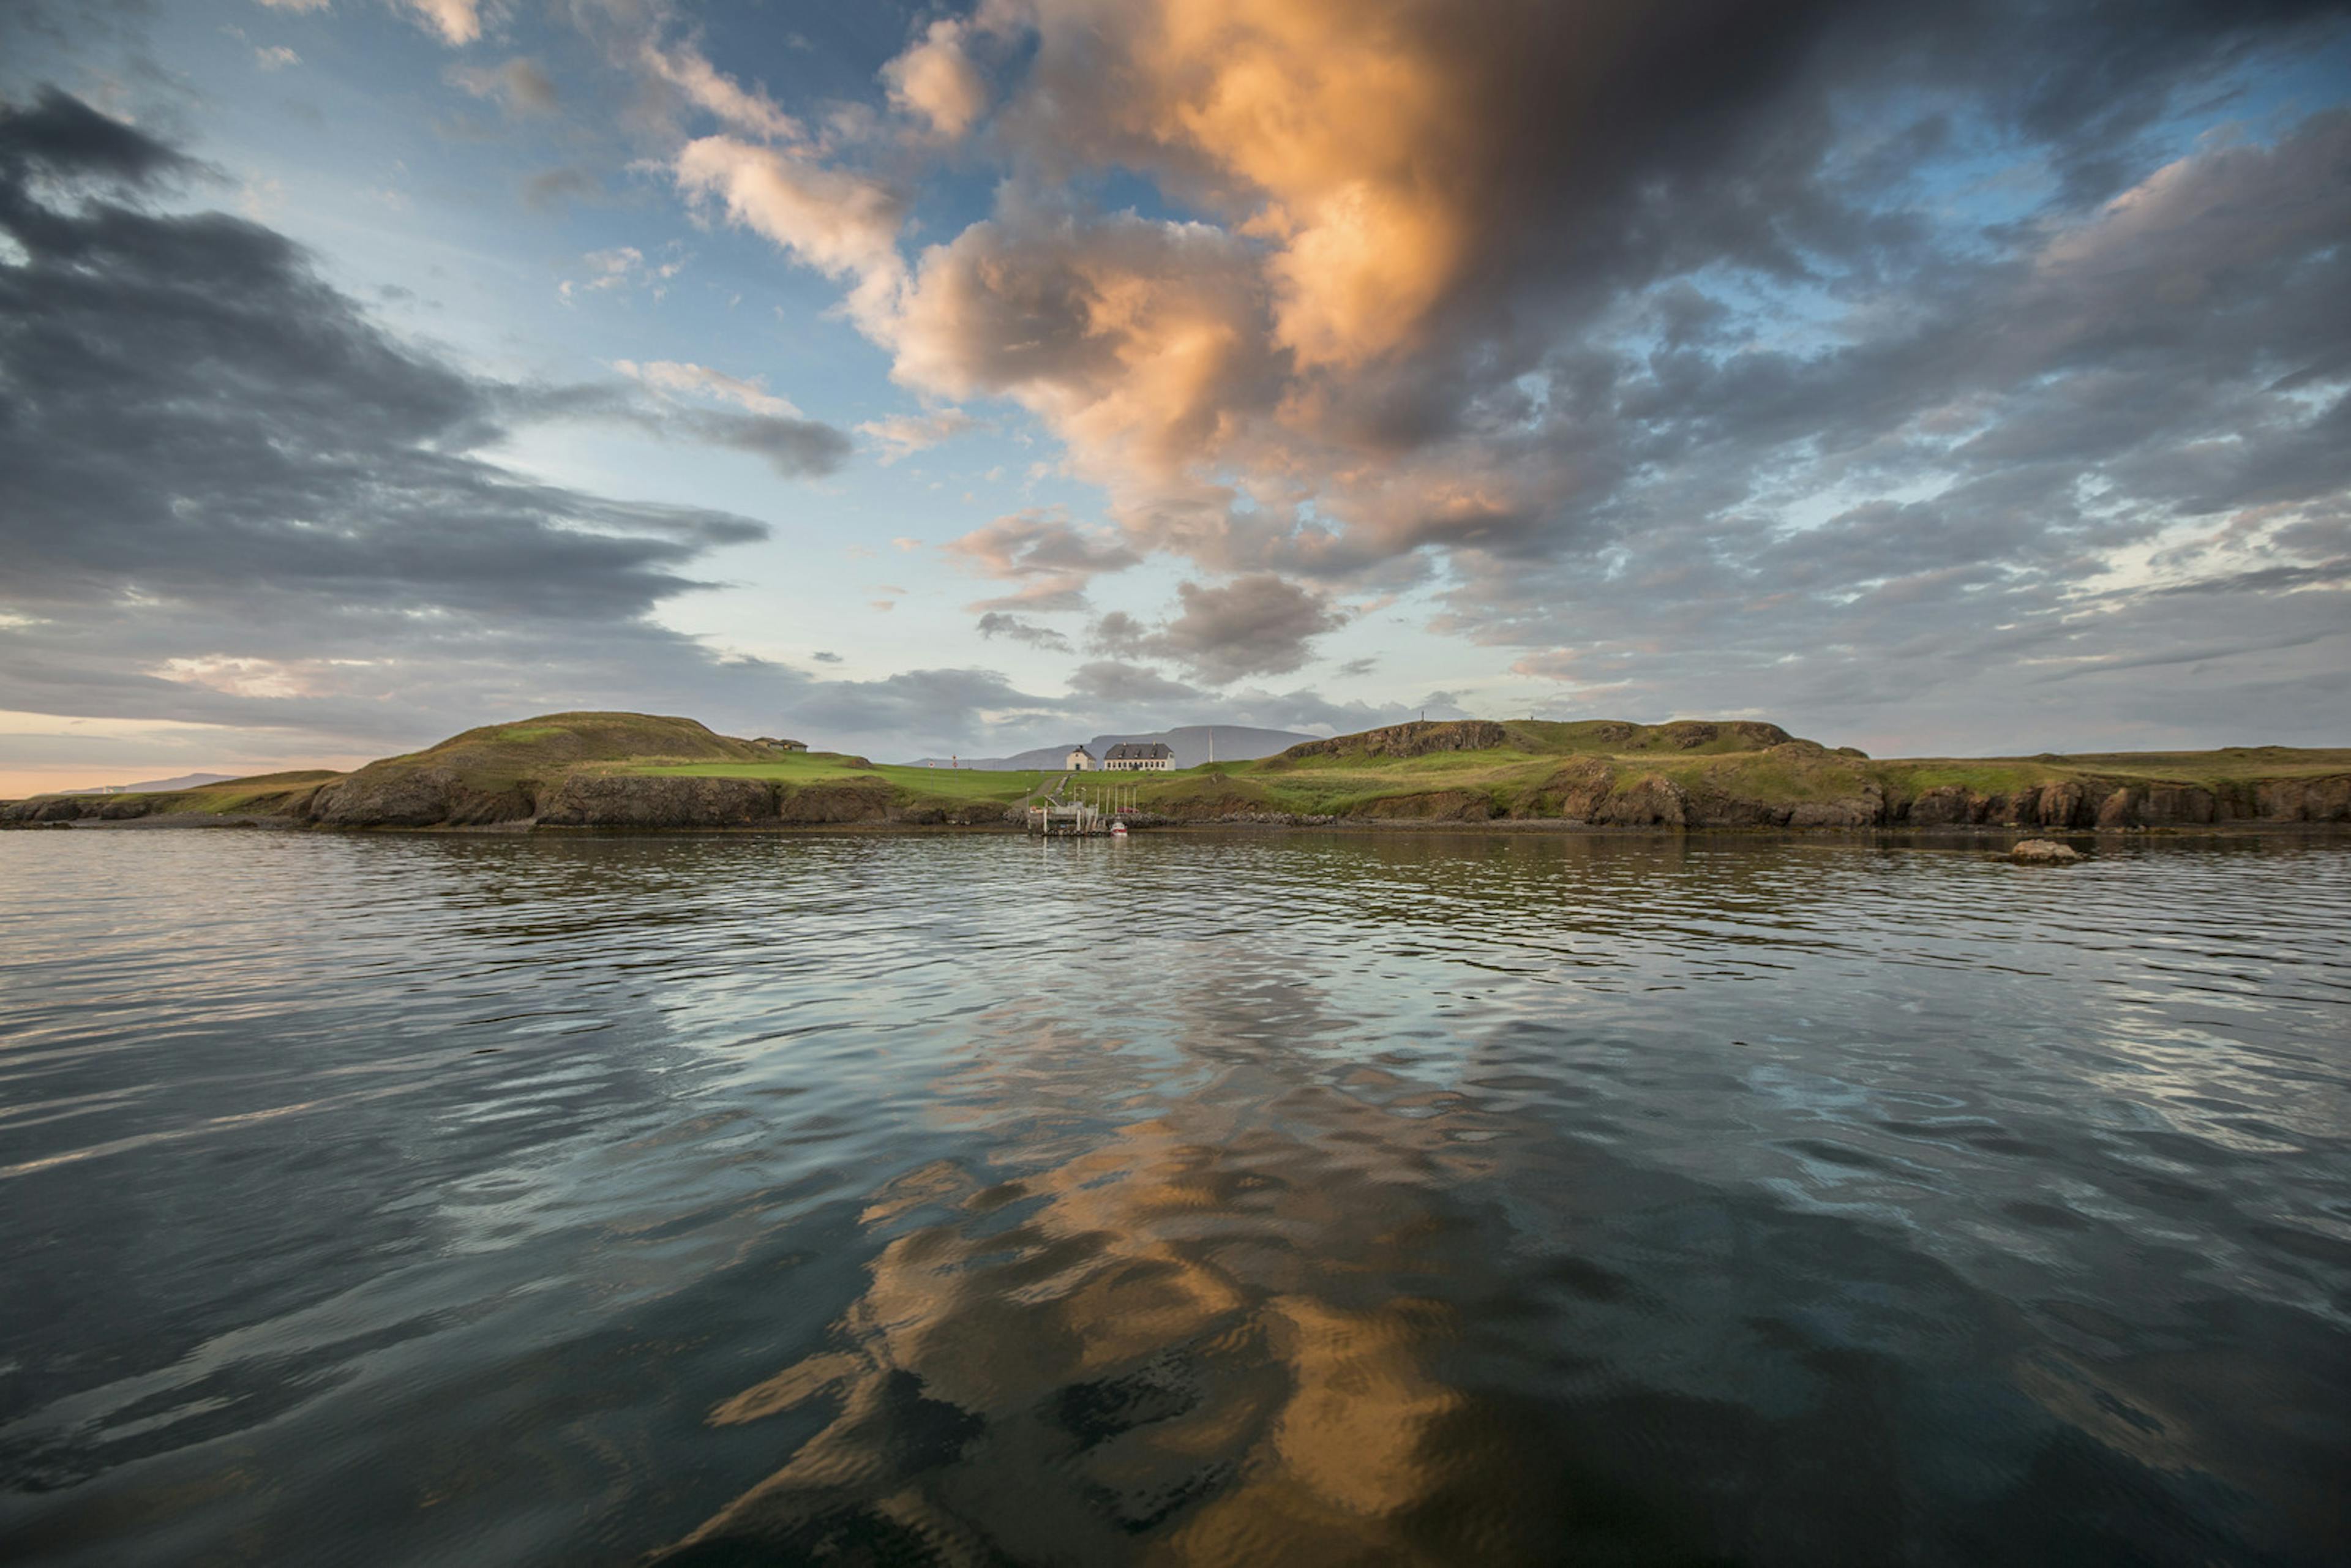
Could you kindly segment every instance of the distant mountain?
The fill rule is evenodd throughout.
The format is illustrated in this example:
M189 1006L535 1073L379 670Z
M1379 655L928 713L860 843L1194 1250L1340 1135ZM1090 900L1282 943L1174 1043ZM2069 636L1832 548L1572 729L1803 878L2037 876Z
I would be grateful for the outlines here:
M206 773L193 773L164 779L111 786L94 787L57 792L65 795L86 795L128 793L158 793L189 789L228 780L240 776Z
M1294 745L1320 738L1310 734L1222 725L1185 727L1153 733L1113 733L1094 736L1083 744L1099 760L1110 746L1121 743L1165 743L1172 748L1176 768L1188 768L1214 759L1220 761L1249 760L1273 755ZM956 758L956 766L977 769L1010 771L1060 769L1072 742L1028 750L1005 758ZM918 758L912 766L949 766L950 758Z

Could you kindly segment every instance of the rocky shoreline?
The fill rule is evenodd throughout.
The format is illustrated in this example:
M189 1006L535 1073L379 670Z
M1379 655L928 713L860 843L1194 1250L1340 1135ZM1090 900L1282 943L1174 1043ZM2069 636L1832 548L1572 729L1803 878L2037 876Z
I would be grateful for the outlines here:
M1375 809L1336 813L1273 812L1206 796L1179 811L1143 811L1130 819L1139 827L1667 829L1671 830L2017 830L2098 831L2351 824L2351 774L2212 787L2070 780L2004 795L1945 785L1892 800L1876 781L1844 799L1790 802L1687 788L1657 774L1619 775L1600 765L1564 768L1552 788L1501 808L1483 793L1439 789L1367 803ZM904 800L883 780L791 786L757 779L573 772L539 789L527 783L491 793L470 788L454 774L423 768L373 788L363 773L268 794L238 811L193 812L175 796L47 797L0 808L0 823L183 826L253 825L325 829L561 829L1019 828L1025 813L987 800L960 806Z
M2351 751L2240 747L2208 752L1874 760L1853 747L1829 748L1762 721L1449 721L1401 724L1297 746L1270 758L1117 779L1136 827L1420 828L1714 831L2098 831L2351 824ZM486 727L344 773L319 770L247 777L166 792L44 796L0 806L0 825L215 826L237 823L297 829L436 831L905 829L1018 830L1032 790L1055 784L1046 774L926 770L718 735L691 718L579 711Z

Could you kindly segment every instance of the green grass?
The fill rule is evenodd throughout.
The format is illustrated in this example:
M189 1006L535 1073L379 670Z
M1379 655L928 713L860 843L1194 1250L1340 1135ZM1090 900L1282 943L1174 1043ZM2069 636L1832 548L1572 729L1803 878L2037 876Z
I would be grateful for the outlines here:
M1001 772L974 769L930 768L872 764L843 754L810 752L788 754L756 761L653 761L621 764L618 771L664 776L743 778L775 781L793 787L878 779L914 798L956 803L1017 801L1059 776L1031 770Z
M1097 799L1132 796L1143 810L1192 818L1237 812L1379 817L1459 816L1481 800L1493 816L1553 815L1561 796L1604 768L1620 789L1657 773L1692 793L1794 803L1854 797L1874 781L1890 800L1908 800L1940 786L2010 797L2051 782L2187 784L2210 788L2351 773L2351 749L2240 747L2200 753L2121 753L2024 758L1868 759L1802 743L1775 744L1784 731L1738 721L1646 726L1606 720L1559 723L1525 720L1502 724L1503 744L1476 751L1438 751L1410 758L1377 756L1344 740L1332 753L1211 764L1167 773L1079 774L1071 787ZM668 776L758 779L796 789L838 786L888 789L899 808L1017 804L1062 777L1059 770L1009 772L877 765L836 752L780 753L715 733L691 718L577 711L470 730L423 750L369 764L353 779L392 778L403 769L444 768L483 794L547 786L575 768ZM153 810L235 814L269 811L340 774L318 771L259 776L150 798Z
M181 814L238 815L272 813L297 797L324 782L344 776L331 770L302 770L242 778L176 791L124 793L101 798L105 800L138 800L146 804L150 815Z
M1692 745L1692 727L1513 721L1501 747L1398 758L1356 751L1211 764L1165 773L1078 776L1077 789L1131 788L1141 810L1178 816L1250 812L1401 818L1444 814L1482 798L1494 816L1548 815L1580 768L1605 768L1620 788L1657 774L1692 793L1792 803L1853 798L1873 782L1891 800L1909 800L1940 785L2005 796L2066 779L2200 783L2351 772L2351 751L2309 751L2273 747L2191 754L2110 754L2064 758L1871 759L1798 743L1759 747L1728 724ZM765 778L794 785L879 779L914 800L1017 801L1061 775L857 766L854 758L814 752L754 763L668 761L628 764L631 771Z
M1911 798L1930 789L1957 786L1980 793L2011 795L2047 784L2073 781L2108 786L2117 783L2189 786L2214 789L2264 780L2320 778L2351 771L2351 749L2261 747L2189 753L2168 752L2052 755L2033 758L1897 759L1872 765L1892 798Z
M2158 752L2069 755L2059 760L2058 766L2102 777L2205 785L2221 782L2294 778L2314 778L2351 771L2351 748L2305 748L2264 747L2227 748L2200 752Z

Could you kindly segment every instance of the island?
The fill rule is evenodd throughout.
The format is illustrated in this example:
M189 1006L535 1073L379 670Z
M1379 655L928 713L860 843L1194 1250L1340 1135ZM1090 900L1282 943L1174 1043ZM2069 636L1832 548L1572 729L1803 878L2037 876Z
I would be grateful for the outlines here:
M1116 786L1136 828L1216 824L1292 827L1472 825L1648 830L1994 829L2107 831L2351 822L2351 748L2231 747L2213 751L1886 760L1796 737L1774 724L1746 720L1663 723L1456 720L1406 723L1300 745L1266 758L1119 776ZM832 827L1019 829L1042 792L1091 786L1053 770L1001 771L884 765L783 741L726 737L687 717L574 711L470 730L421 751L375 761L348 773L287 771L159 792L41 796L0 806L0 825L195 826L232 824L347 830L801 829Z

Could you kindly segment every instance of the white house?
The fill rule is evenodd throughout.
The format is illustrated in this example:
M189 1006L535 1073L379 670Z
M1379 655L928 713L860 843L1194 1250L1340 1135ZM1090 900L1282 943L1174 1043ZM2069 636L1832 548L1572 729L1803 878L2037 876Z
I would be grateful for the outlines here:
M1106 771L1166 771L1174 768L1172 747L1163 743L1119 743L1109 747L1102 766Z
M1071 771L1089 771L1097 769L1101 765L1093 756L1081 745L1071 747L1065 757L1063 765L1066 769Z

